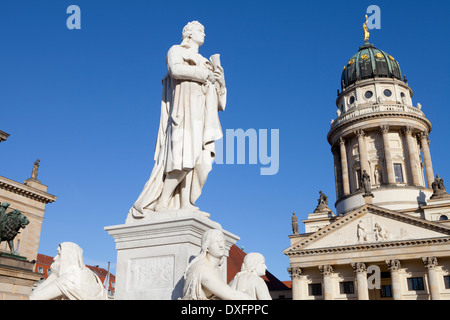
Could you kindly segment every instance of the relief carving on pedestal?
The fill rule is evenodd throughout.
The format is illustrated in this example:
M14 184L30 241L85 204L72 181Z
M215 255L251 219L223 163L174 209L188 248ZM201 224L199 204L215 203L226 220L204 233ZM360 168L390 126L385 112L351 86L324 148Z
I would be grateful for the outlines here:
M174 269L174 256L161 256L159 257L152 257L133 259L129 260L128 271L128 290L132 289L134 291L146 291L150 289L158 289L171 288L173 287Z

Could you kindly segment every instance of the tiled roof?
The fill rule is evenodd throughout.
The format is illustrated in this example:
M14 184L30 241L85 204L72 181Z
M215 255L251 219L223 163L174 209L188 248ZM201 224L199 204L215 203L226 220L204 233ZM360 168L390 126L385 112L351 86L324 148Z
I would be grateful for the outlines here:
M227 261L227 283L229 283L240 270L246 253L235 245L232 245L229 251L229 255ZM289 287L287 286L268 271L266 269L266 275L262 277L265 281L268 287L269 291L284 290L289 290Z
M37 260L37 264L46 265L50 267L53 261L54 257L51 257L46 255L40 254L38 252Z

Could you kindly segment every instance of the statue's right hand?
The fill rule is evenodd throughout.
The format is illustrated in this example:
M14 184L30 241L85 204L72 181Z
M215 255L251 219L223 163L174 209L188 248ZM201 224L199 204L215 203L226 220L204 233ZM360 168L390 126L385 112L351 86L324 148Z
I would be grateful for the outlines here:
M207 79L207 81L209 81L214 84L216 81L216 79L214 73L211 71L209 71Z

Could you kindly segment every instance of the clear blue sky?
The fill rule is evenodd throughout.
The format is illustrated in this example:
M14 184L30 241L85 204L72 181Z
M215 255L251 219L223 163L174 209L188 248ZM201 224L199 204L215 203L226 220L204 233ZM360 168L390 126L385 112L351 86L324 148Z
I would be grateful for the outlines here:
M241 237L237 245L244 246L246 252L260 252L265 256L268 269L281 280L290 280L286 269L290 261L282 252L289 244L292 211L304 220L316 207L319 189L329 195L330 207L334 210L335 195L333 159L326 137L331 119L336 117L336 91L339 87L342 68L363 42L362 25L367 6L375 4L381 8L381 29L371 31L370 42L397 59L414 92L413 103L420 102L426 115L433 125L430 148L435 173L450 181L449 119L450 65L449 23L450 3L446 1L273 1L269 2L253 1L162 1L2 0L0 6L0 30L2 42L0 53L0 98L2 123L0 129L12 135L0 145L0 175L21 182L30 177L33 161L40 159L39 178L58 199L47 207L42 229L39 253L54 256L59 242L73 241L83 248L86 263L106 267L109 260L115 267L116 253L114 241L103 228L124 223L128 211L140 193L153 167L153 155L160 114L161 80L166 73L165 56L170 46L181 43L181 29L188 21L199 20L206 27L206 41L200 52L206 57L220 52L228 89L227 110L220 114L223 129L278 129L280 136L279 172L271 176L260 176L261 164L215 165L197 204L225 229ZM81 7L81 30L67 30L67 7L73 3Z

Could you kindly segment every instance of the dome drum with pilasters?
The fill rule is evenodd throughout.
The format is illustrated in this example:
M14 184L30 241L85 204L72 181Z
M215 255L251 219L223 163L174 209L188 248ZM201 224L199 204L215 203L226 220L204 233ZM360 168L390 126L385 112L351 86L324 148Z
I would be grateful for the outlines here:
M373 204L396 210L415 210L432 194L431 185L433 177L428 135L431 130L431 124L422 111L420 105L414 107L412 101L412 91L406 81L402 81L402 76L398 62L391 56L385 52L376 48L367 42L349 61L343 71L341 81L342 89L336 101L338 117L333 121L327 138L332 148L335 166L336 192L336 204L337 214L342 214L364 204L361 176L364 171L369 174L374 195Z

